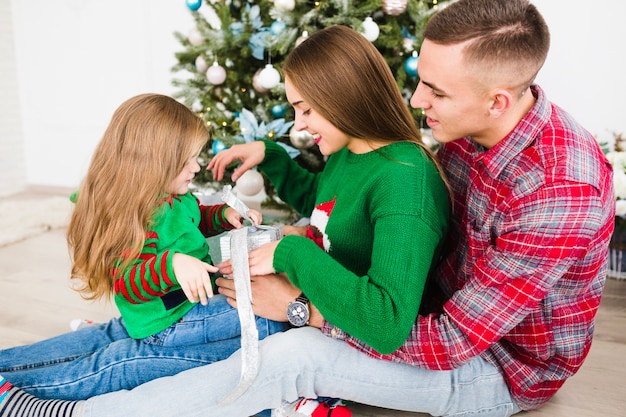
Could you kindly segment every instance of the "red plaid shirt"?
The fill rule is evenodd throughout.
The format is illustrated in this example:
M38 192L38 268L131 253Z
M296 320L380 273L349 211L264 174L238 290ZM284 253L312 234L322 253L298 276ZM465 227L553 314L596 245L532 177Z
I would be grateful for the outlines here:
M561 109L547 101L542 90L535 85L532 90L537 99L535 106L509 135L493 148L485 149L466 138L442 146L438 154L451 184L455 197L448 256L442 260L433 277L443 296L441 301L430 307L430 313L419 316L404 345L391 355L381 355L359 341L326 323L323 331L348 342L374 357L436 370L456 369L479 355L498 367L506 378L513 396L522 409L534 409L544 404L581 365L590 348L596 314L607 273L608 246L614 223L614 197L611 168L594 138ZM436 300L428 293L422 302L430 305Z

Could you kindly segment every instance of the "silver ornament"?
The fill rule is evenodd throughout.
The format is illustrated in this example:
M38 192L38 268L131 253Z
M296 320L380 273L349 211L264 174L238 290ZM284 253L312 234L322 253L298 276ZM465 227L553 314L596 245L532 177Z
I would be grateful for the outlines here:
M382 8L386 14L394 16L398 15L402 13L406 10L407 6L407 0L383 0L382 4Z

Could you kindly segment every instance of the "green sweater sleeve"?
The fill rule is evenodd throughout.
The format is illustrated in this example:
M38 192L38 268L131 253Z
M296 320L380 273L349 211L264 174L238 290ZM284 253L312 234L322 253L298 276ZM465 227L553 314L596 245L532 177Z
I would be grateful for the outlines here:
M290 157L284 148L272 141L264 140L265 144L265 158L258 168L264 173L275 188L279 197L303 216L308 217L313 209L315 204L315 200L320 176L305 169Z

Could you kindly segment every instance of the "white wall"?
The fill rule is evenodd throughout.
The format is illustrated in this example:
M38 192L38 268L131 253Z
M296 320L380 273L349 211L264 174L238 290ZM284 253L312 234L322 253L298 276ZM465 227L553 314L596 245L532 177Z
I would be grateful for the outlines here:
M590 131L602 139L612 132L620 132L626 134L626 26L623 21L626 16L626 3L622 0L531 0L540 10L551 30L552 43L550 53L545 65L538 77L538 81L544 88L552 101L567 110Z
M173 31L188 32L194 24L184 0L0 0L5 3L11 1L17 64L17 90L19 94L23 136L25 176L27 184L72 187L77 186L89 163L91 155L115 108L125 99L142 92L173 93L171 68L176 62L174 53L182 48L173 36ZM621 0L534 0L550 26L553 40L550 56L538 79L553 101L568 110L594 134L604 131L626 132L626 79L624 75L626 27L623 23L626 10L626 3ZM12 98L0 92L0 110ZM1 166L6 157L1 146L0 176L5 176ZM17 151L11 158L21 158ZM4 184L0 180L0 196ZM0 137L0 146L6 141ZM0 13L5 13L4 3Z
M19 90L24 137L26 180L28 184L76 187L85 173L93 151L107 125L114 110L127 98L143 92L173 93L171 67L177 62L173 54L182 48L173 35L174 31L187 32L194 23L184 0L109 0L105 1L83 0L9 0L12 1L15 34Z
M4 0L0 0L0 196L18 192L23 188L26 181L26 172L24 164L24 157L22 125L20 116L17 83L17 76L15 54L15 45L13 33L13 23L11 11L11 2Z

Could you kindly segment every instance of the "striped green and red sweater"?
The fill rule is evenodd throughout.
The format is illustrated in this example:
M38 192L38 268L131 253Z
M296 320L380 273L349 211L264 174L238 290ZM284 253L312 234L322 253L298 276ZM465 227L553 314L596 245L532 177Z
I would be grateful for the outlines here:
M114 280L115 302L123 318L130 336L137 339L144 338L165 329L185 315L194 305L184 295L173 271L172 262L175 253L183 253L211 264L206 237L213 236L233 228L224 217L226 205L201 206L196 197L189 192L183 195L171 195L163 199L162 203L156 212L154 226L147 232L143 248L139 257L135 259L129 267L122 271L114 270Z

